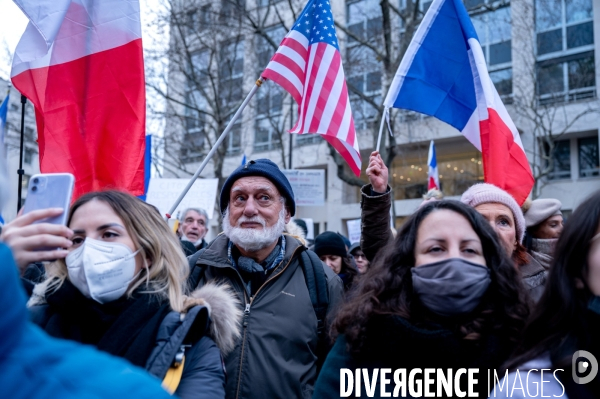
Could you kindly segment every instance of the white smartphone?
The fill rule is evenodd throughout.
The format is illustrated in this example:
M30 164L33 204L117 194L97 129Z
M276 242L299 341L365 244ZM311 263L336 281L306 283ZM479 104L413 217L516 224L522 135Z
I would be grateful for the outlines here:
M23 211L23 215L35 210L50 208L63 208L64 212L57 216L36 221L35 223L48 223L66 225L68 212L72 196L74 185L74 175L67 173L59 173L55 174L37 174L30 177L27 195Z

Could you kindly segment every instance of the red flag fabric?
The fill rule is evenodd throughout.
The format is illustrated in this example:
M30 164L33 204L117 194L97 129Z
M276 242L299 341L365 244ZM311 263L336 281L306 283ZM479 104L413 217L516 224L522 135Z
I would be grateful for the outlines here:
M297 103L299 108L299 118L291 132L299 134L314 133L321 134L342 156L355 174L359 177L361 170L361 160L340 53L329 1L325 0L310 0L266 68L262 76L273 81L289 92Z
M111 188L124 190L136 195L142 195L144 191L145 115L145 89L139 2L115 0L14 0L30 21L16 49L11 74L13 85L35 105L39 140L40 168L43 173L70 172L76 177L74 198L90 191Z

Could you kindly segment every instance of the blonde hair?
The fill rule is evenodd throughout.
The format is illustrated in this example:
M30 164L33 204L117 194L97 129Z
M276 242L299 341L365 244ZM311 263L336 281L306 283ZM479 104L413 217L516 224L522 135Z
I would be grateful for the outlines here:
M142 271L126 292L128 298L144 283L148 289L143 293L152 293L168 300L172 309L180 312L184 310L184 294L186 281L189 269L187 260L183 253L178 239L165 222L156 208L127 193L111 190L110 191L94 192L83 195L72 206L70 210L67 224L69 225L74 214L79 207L91 201L101 201L109 205L122 220L127 231L145 263L147 258L150 262L150 266L146 265ZM46 279L43 283L43 295L58 290L68 276L67 267L65 261L61 259L52 263L46 267Z

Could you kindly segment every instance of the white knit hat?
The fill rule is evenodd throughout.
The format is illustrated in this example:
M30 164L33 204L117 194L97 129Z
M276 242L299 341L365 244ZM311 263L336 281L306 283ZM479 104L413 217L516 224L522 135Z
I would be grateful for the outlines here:
M516 233L519 243L522 243L525 232L525 219L520 207L514 198L507 192L491 184L485 183L481 183L471 186L461 197L461 202L474 208L480 204L489 203L499 203L505 205L512 211L516 226Z

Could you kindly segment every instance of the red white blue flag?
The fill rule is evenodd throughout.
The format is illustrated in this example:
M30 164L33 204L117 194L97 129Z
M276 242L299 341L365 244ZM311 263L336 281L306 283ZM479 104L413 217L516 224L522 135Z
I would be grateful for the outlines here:
M298 105L299 118L290 132L299 134L314 133L321 134L342 156L356 175L360 176L361 160L339 48L329 0L310 0L292 29L285 37L261 77L274 81L289 92Z
M534 179L518 131L500 98L489 76L483 52L474 27L461 0L434 0L413 38L401 62L384 103L386 109L392 107L412 110L436 117L458 129L476 147L482 152L485 181L506 190L522 205L533 187Z
M437 163L435 145L433 140L431 140L430 145L428 157L428 190L435 189L440 190L439 175Z
M139 1L133 0L13 0L29 19L29 23L15 51L11 74L13 85L35 105L39 140L40 168L43 173L69 172L75 176L74 199L87 192L110 188L125 190L135 195L144 194L145 112L145 86Z

